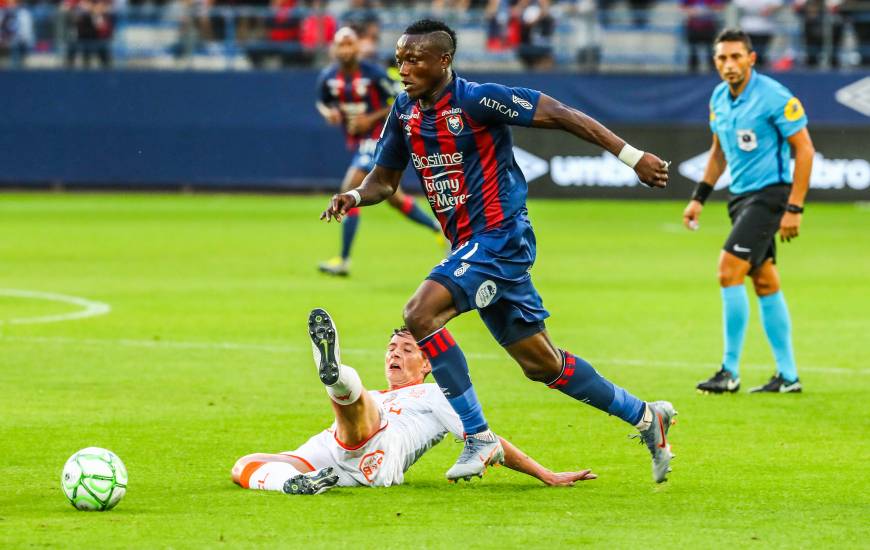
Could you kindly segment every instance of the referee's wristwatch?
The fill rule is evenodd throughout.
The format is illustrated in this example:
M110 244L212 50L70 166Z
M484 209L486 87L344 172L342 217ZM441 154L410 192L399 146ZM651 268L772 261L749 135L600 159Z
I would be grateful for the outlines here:
M786 211L790 213L802 214L804 211L804 207L789 203L786 207Z

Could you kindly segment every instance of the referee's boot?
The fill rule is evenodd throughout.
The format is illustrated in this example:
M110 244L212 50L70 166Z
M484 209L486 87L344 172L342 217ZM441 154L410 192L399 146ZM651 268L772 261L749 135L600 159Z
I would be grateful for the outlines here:
M802 387L799 378L791 382L784 379L781 374L777 373L765 384L751 389L749 393L802 393Z
M724 368L724 366L710 378L697 384L696 389L702 393L734 393L738 391L740 387L740 378Z

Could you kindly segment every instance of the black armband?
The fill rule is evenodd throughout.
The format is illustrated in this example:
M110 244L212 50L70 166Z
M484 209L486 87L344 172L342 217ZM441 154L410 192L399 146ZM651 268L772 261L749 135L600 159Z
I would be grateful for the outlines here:
M804 212L804 208L801 206L795 204L789 203L786 208L786 211L790 213L794 213L801 214Z
M707 199L713 191L713 185L710 184L704 181L699 181L696 185L692 195L691 200L695 200L703 204L705 203Z

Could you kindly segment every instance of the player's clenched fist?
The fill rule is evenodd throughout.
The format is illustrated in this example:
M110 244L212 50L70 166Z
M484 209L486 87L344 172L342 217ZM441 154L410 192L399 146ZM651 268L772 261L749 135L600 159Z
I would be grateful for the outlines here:
M322 212L320 219L329 222L333 219L340 222L347 211L356 206L356 200L352 195L345 193L337 194L332 197L328 208Z
M667 186L668 180L668 168L670 163L664 161L649 152L645 152L634 168L637 175L641 182L648 186L658 188L663 188Z

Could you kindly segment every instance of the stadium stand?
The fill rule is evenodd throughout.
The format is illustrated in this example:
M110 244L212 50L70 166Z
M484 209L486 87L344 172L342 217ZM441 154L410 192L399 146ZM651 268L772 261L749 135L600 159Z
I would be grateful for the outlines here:
M771 68L870 66L870 0L767 0L581 0L442 0L430 3L411 0L387 0L377 3L366 0L155 0L65 0L61 3L0 0L0 58L6 67L49 68L86 64L89 59L118 68L228 70L318 65L326 59L329 40L339 24L352 24L361 29L372 26L377 39L377 56L389 60L395 39L409 22L422 16L441 17L459 29L464 45L456 62L462 69L507 71L536 70L634 72L677 72L710 68L701 62L710 30L741 23L748 27Z

